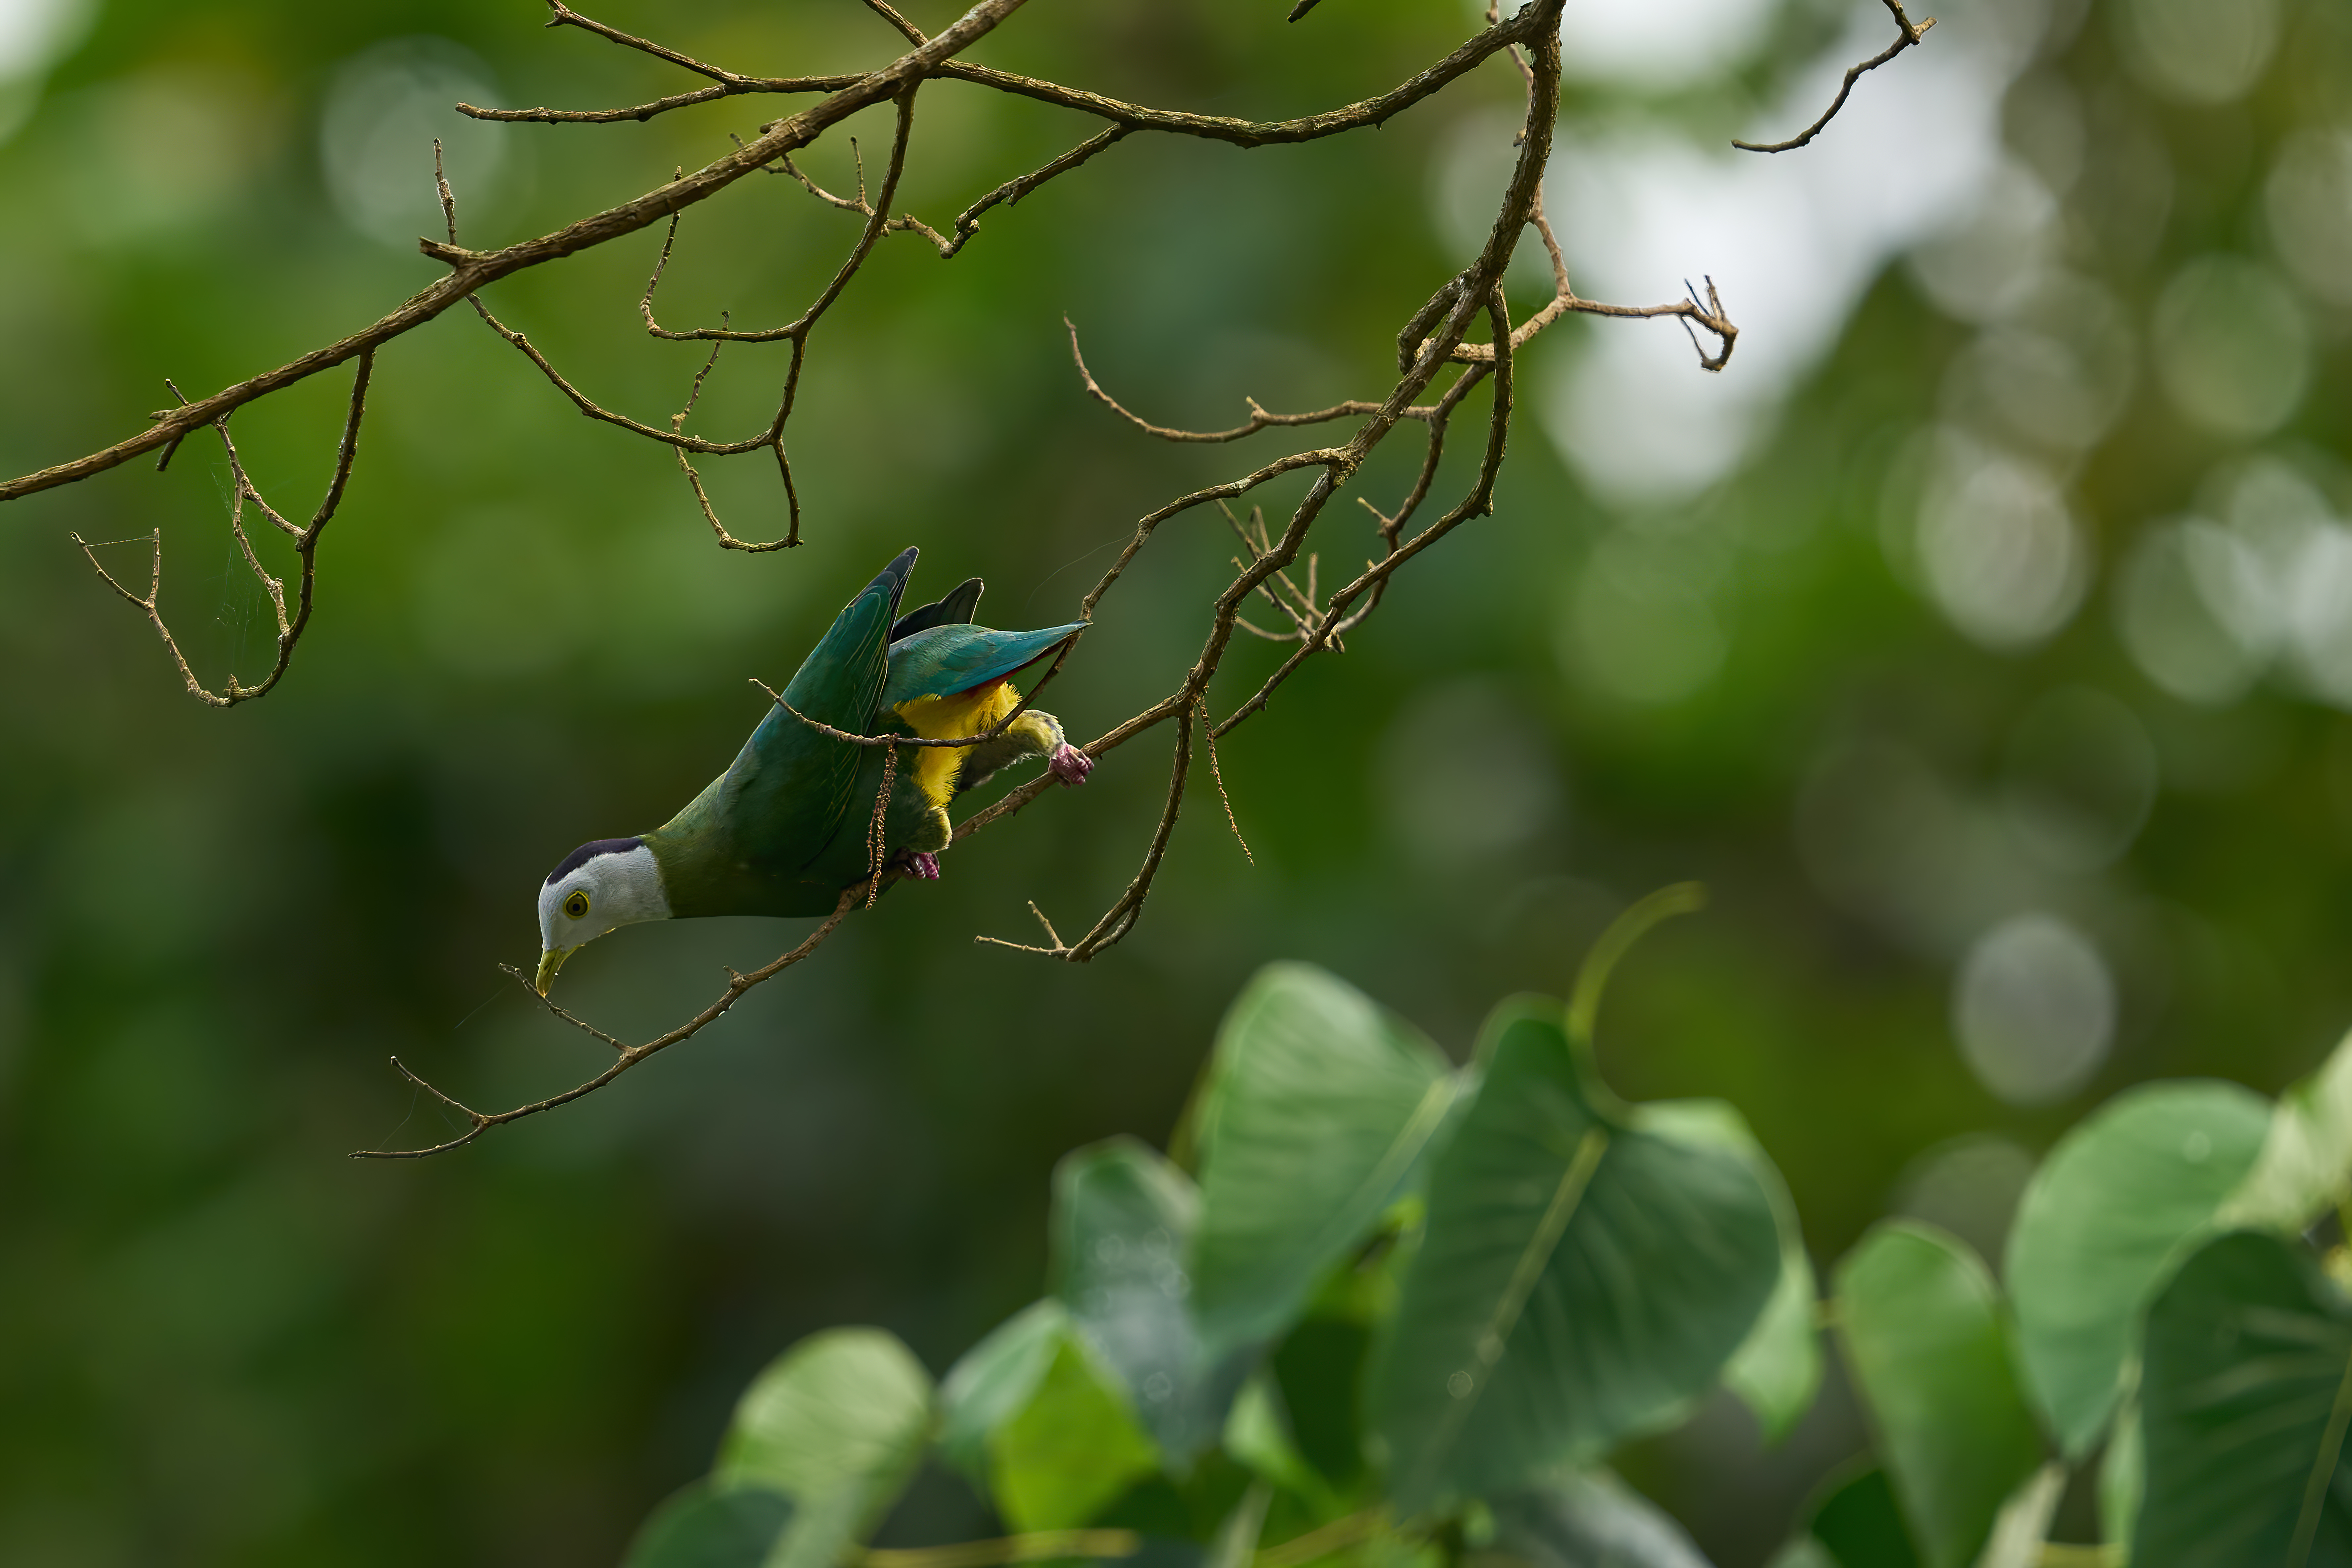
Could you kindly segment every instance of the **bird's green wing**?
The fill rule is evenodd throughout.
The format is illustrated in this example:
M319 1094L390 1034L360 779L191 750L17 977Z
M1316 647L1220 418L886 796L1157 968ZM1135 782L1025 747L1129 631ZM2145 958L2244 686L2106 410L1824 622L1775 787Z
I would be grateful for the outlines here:
M762 719L730 771L736 841L750 859L776 872L797 871L821 850L848 808L864 748L824 735L777 706ZM805 717L856 735L866 733L877 711L887 672L887 632L919 552L911 547L891 562L842 612L783 690L784 702Z
M1016 672L1084 629L1084 622L1025 632L1005 632L952 622L912 633L889 645L889 675L873 728L877 732L907 733L892 709L896 704L924 695L950 695ZM904 848L938 849L944 844L923 834L938 823L936 807L910 782L919 752L903 749L890 765L878 748L866 748L852 793L853 810L845 813L822 853L802 876L814 886L836 890L871 874L875 850L868 838L875 804L886 771L895 774L896 785L884 824L883 852L887 857ZM961 588L944 602L953 604L965 591ZM966 585L977 599L976 583Z
M891 628L889 641L894 643L914 633L941 625L968 622L971 620L984 588L982 579L974 577L967 580L938 601L919 608L901 616Z
M772 707L727 770L688 808L646 839L660 863L677 913L799 913L777 903L783 891L825 848L848 813L867 749L826 735L779 707ZM845 607L784 689L784 701L803 716L850 733L866 734L873 721L887 676L888 630L919 552L911 547L894 560Z
M914 633L888 646L888 679L880 699L885 712L916 697L953 695L1013 674L1087 628L1084 622L1025 632L1004 632L967 624L946 624Z

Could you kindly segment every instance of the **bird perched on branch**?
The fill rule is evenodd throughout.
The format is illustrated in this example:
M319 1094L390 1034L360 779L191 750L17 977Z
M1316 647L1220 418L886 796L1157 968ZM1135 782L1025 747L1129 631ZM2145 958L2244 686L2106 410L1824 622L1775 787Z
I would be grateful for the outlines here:
M947 802L1016 759L1041 755L1065 786L1085 782L1094 760L1067 742L1058 719L1034 708L1024 713L1011 677L1085 631L1083 622L1014 633L971 624L983 585L973 577L938 601L898 616L897 608L919 551L909 547L849 602L725 771L663 827L632 837L591 841L562 858L538 895L542 949L534 984L542 996L571 953L620 925L647 920L726 915L808 915L832 913L845 889L891 867L928 880L940 875L936 855L951 839ZM966 746L897 747L858 744L851 736L942 739L989 737ZM877 813L887 779L890 798Z

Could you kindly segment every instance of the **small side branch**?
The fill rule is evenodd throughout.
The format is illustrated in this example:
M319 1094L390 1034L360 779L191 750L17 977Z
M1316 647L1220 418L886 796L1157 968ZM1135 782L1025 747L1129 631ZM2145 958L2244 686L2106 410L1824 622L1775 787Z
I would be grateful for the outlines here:
M627 48L648 55L726 86L747 81L737 74L706 63L642 37L636 37L574 11L561 0L547 0L551 15L545 26L551 28L570 26L595 35Z
M227 708L266 695L280 681L311 618L315 599L317 549L321 533L341 505L354 461L373 365L373 349L360 354L333 472L323 497L308 524L297 526L268 503L243 465L225 417L214 424L224 446L233 478L229 528L247 566L271 601L278 642L272 666L258 685L246 685L231 674L218 694L207 689L197 677L160 611L161 529L151 532L150 583L144 596L133 593L99 562L92 547L77 533L68 535L106 584L121 598L142 610L167 649L189 693L208 706ZM293 543L299 572L294 607L289 614L284 580L265 568L244 523L247 503Z
M1305 426L1341 418L1376 413L1382 405L1374 402L1352 400L1305 414L1281 414L1266 412L1253 399L1246 399L1253 416L1247 423L1217 432L1192 432L1157 425L1129 410L1101 387L1085 362L1075 324L1066 316L1065 320L1074 363L1087 392L1147 434L1170 442L1190 444L1225 444L1269 428Z
M978 229L980 216L997 204L1013 205L1043 184L1086 163L1096 155L1132 133L1133 126L1114 125L1034 171L1001 184L961 213L955 221L951 240L927 229L922 230L931 237L943 260L953 257ZM908 218L908 226L918 226Z
M866 5L901 34L909 44L919 47L929 41L927 36L912 23L885 0L866 0Z
M778 464L788 505L789 523L787 535L782 538L758 543L739 539L729 531L718 515L700 476L682 446L674 448L676 460L720 548L759 554L800 545L800 508L780 428L772 444ZM714 341L709 357L693 380L687 402L670 423L673 433L681 434L724 347L724 341ZM667 262L669 247L666 242L662 259ZM649 303L652 287L649 283L646 298ZM670 235L676 234L674 217Z
M137 542L132 539L101 541L94 546L74 531L67 537L78 547L107 586L127 601L142 612L173 658L189 693L210 706L227 707L245 697L233 674L229 679L226 695L216 695L205 687L193 670L159 611L161 568L161 528L154 529L148 538L151 545L151 579L145 596L131 592L99 561L94 549L110 545Z
M1029 900L1027 907L1044 929L1049 945L1043 947L1015 943L985 936L975 936L975 944L996 946L1013 950L1056 957L1066 956L1070 950L1052 924L1034 900Z
M602 1088L653 1055L690 1039L725 1014L746 993L808 957L832 935L866 889L863 881L843 891L833 913L803 942L767 965L748 973L731 973L728 987L715 1001L685 1023L650 1040L626 1046L539 996L524 970L509 967L505 969L555 1017L617 1050L614 1061L600 1073L546 1099L496 1113L481 1113L447 1094L393 1057L393 1066L404 1077L468 1121L466 1132L429 1147L353 1151L352 1159L411 1159L430 1157L467 1145L489 1130L569 1103Z
M496 109L458 102L453 108L473 119L489 121L548 123L608 123L647 120L673 110L748 93L832 92L855 84L859 78L856 74L784 78L748 78L668 96L641 104L605 110L569 110L541 107L526 109Z
M1844 106L1857 80L1866 73L1890 62L1904 50L1917 46L1937 20L1932 16L1914 25L1908 18L1900 0L1883 0L1898 27L1898 37L1884 51L1847 69L1838 90L1827 110L1797 137L1780 142L1762 144L1734 140L1734 148L1769 154L1802 148L1822 132Z
M1498 282L1488 294L1487 309L1499 351L1492 364L1495 391L1486 446L1474 486L1454 507L1408 543L1392 547L1390 553L1334 595L1317 634L1305 640L1255 695L1213 732L1220 737L1264 708L1274 692L1307 658L1329 643L1333 636L1362 617L1347 614L1356 599L1376 590L1406 563L1468 518L1491 513L1493 491L1506 453L1508 426L1514 402L1513 365L1506 307ZM1430 458L1412 500L1417 505L1435 467L1436 443L1433 438Z
M1140 869L1120 897L1087 934L1059 956L1072 963L1087 963L1095 954L1122 939L1133 928L1164 856L1181 810L1192 753L1192 714L1188 708L1179 721L1167 800Z
M744 93L783 93L838 90L859 80L856 75L775 78L749 77L709 64L578 13L558 0L549 0L551 15L546 26L576 27L709 78L713 86L626 109L581 111L486 109L461 102L455 106L459 112L484 120L592 123L633 120L644 121L669 110ZM918 47L928 39L901 25Z

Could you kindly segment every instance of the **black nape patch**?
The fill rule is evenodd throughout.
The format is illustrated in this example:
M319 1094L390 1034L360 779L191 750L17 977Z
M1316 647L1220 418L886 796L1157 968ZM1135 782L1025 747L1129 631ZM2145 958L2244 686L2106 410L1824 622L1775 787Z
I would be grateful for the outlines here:
M624 853L642 846L642 839L635 837L626 837L589 841L580 846L567 855L547 877L544 885L551 885L593 858L605 853Z

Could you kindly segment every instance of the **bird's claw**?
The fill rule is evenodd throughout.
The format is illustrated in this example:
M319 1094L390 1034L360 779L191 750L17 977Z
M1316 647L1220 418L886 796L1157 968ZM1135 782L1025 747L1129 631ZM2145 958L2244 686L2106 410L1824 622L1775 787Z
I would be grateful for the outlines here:
M907 868L909 874L919 880L940 880L941 873L939 862L935 855L926 852L909 852L907 862Z
M1075 747L1065 743L1058 746L1051 755L1048 762L1049 769L1066 787L1080 785L1086 782L1095 765L1095 759Z

